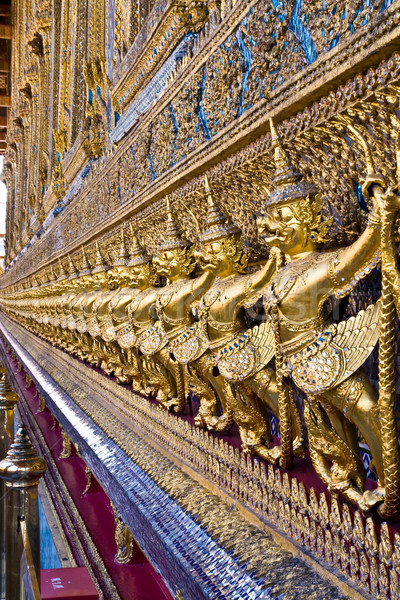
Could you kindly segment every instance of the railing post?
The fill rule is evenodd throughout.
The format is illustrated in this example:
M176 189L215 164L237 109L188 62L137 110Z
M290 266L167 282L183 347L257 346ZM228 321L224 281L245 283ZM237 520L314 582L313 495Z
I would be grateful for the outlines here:
M4 367L0 366L0 460L4 459L11 445L14 435L14 408L18 400L18 396L12 389L9 383ZM6 591L6 537L5 533L6 521L5 513L6 509L6 491L4 481L0 478L0 600L7 600Z
M32 552L33 563L34 563L38 581L40 581L40 550L39 527L38 498L38 487L39 481L46 469L46 464L42 457L37 456L23 425L19 425L14 441L4 460L0 461L0 476L5 482L7 494L6 499L6 594L7 600L20 600L21 596L20 560L22 550L18 541L19 517L24 516Z

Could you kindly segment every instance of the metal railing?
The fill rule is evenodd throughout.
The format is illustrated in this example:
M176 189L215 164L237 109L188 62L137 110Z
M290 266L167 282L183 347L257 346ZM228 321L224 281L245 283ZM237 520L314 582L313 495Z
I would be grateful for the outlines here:
M19 425L14 439L14 408L19 397L10 386L5 369L0 365L0 600L40 600L40 549L38 487L39 481L46 469L46 462L37 455L22 424Z
M20 523L20 527L19 546L22 547L22 551L20 563L20 578L23 584L23 588L22 592L25 593L26 600L41 600L40 588L38 580L28 533L25 518L21 516Z

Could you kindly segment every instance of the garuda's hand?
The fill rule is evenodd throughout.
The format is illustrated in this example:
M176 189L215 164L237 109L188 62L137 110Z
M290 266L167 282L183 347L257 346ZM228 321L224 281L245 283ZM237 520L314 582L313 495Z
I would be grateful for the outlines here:
M400 196L398 192L398 186L390 186L383 194L379 194L377 198L378 205L381 211L393 213L394 212L400 211Z

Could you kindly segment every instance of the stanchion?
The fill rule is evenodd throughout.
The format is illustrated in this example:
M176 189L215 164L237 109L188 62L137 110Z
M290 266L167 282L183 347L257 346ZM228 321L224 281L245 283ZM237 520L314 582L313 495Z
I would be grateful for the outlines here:
M9 383L4 367L0 366L0 460L4 459L11 445L14 435L14 408L18 400L18 396L12 389ZM7 600L6 591L6 552L5 548L6 540L5 534L6 522L5 512L6 508L6 504L5 499L6 493L4 481L0 478L0 600Z
M41 457L37 456L23 425L19 425L15 439L8 452L5 459L0 462L0 477L5 483L7 493L6 499L6 600L20 600L21 596L20 560L22 550L18 542L19 518L24 517L31 547L33 561L39 582L40 580L40 550L39 527L38 498L38 487L39 481L46 469L46 463Z

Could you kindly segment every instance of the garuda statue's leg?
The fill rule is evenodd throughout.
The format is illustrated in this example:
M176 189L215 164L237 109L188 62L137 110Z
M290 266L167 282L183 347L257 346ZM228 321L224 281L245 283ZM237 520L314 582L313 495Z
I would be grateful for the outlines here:
M245 379L243 383L257 395L272 411L279 418L278 393L275 371L270 367L267 366L262 369L250 377ZM300 457L304 457L304 438L301 421L298 409L294 401L292 391L288 386L288 393L290 400L291 423L292 427L293 451L294 455Z
M365 480L365 471L360 457L358 444L355 431L351 424L356 426L367 443L372 455L374 464L380 483L384 483L383 459L382 454L382 439L380 430L378 406L378 399L364 369L360 368L353 376L334 388L326 391L317 397L328 413L336 433L349 449L356 464L356 475L352 474L352 481L356 478L361 489ZM360 507L367 510L383 499L383 491L379 484L376 492L365 492ZM338 492L344 481L336 485ZM335 488L334 481L331 485Z
M191 381L194 391L200 398L200 408L195 420L196 424L215 431L225 431L235 422L238 426L243 449L261 456L271 462L276 463L279 456L279 447L269 450L269 442L271 438L269 421L256 395L244 383L238 382L232 384L219 374L214 373L214 362L213 357L206 354L189 366L189 371L192 375ZM220 417L216 416L216 409L217 395L221 402L223 413Z
M155 354L155 358L166 368L169 373L171 382L172 383L170 393L169 395L170 399L168 403L168 408L173 409L174 412L179 413L184 409L186 402L186 397L183 370L181 365L171 357L169 347L168 345Z

